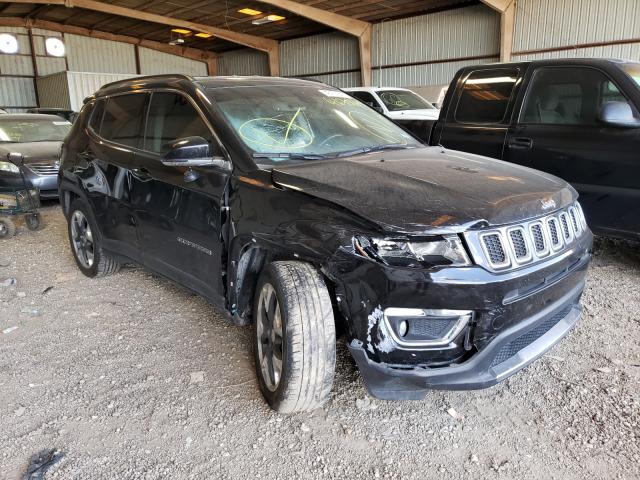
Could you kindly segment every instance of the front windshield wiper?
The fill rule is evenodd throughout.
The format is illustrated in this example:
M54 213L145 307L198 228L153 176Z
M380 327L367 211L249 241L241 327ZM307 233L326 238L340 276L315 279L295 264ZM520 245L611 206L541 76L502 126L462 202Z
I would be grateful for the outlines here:
M284 152L275 153L271 153L255 152L253 154L253 158L262 159L260 158L269 159L281 159L304 160L317 160L329 158L329 155L319 154L311 154Z
M346 157L364 153L374 152L388 150L397 150L415 148L405 144L383 144L367 147L362 147L355 149L337 153L336 156L341 157Z

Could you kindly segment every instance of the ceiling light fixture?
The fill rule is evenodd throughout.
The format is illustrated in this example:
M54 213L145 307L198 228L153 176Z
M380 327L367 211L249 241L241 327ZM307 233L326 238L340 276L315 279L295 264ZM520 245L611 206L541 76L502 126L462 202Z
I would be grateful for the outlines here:
M242 13L246 15L253 16L259 15L263 13L262 12L254 9L248 8L243 8L239 10L238 9L238 13Z
M175 46L179 45L183 45L185 42L186 41L182 38L176 38L178 39L171 40L169 43L169 45Z
M9 54L16 54L19 48L17 38L12 35L4 33L5 34L0 34L0 53Z
M252 24L257 25L262 25L268 23L269 23L278 21L286 19L284 18L286 17L278 15L272 14L252 21Z
M171 31L175 33L186 35L188 35L192 33L190 30L179 28L173 28Z
M195 34L196 37L203 38L205 39L213 37L213 35L208 33L200 32Z

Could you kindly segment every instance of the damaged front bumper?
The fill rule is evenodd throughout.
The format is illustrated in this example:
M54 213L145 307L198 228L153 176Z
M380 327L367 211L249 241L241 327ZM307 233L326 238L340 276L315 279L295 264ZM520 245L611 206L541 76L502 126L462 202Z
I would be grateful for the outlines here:
M444 269L432 272L391 269L368 262L362 262L342 271L342 278L348 281L343 289L344 301L340 304L351 329L349 348L372 395L382 399L421 399L429 389L469 390L489 387L505 379L531 363L563 338L579 320L581 308L579 303L589 262L592 235L585 235L568 250L551 261L517 270L498 274L490 273L479 267ZM473 312L473 316L464 329L446 348L422 348L399 345L390 333L384 316L389 307L446 309L451 308Z
M488 346L465 362L444 367L432 368L421 366L394 365L374 362L370 360L360 340L353 340L348 347L358 366L371 395L377 398L387 400L396 400L400 399L413 400L422 399L428 389L461 390L481 389L492 386L507 378L533 362L561 340L577 323L581 316L581 308L579 300L584 284L581 283L559 301L530 318L497 335Z

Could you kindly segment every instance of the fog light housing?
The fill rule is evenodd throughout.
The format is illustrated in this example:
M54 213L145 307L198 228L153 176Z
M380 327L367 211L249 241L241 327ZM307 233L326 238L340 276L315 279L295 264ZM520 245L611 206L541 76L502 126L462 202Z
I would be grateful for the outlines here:
M401 320L398 325L398 333L400 337L404 337L408 332L408 327L409 329L408 322L405 320Z
M432 309L399 308L390 307L384 310L384 320L388 331L392 338L401 348L414 349L449 349L458 347L454 341L462 332L473 318L473 311L467 310Z

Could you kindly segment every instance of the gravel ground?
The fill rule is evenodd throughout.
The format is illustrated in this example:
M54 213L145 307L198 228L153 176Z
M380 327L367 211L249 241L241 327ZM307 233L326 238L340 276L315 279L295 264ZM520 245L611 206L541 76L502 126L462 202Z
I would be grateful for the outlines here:
M598 240L584 300L586 316L572 334L540 361L499 386L476 392L433 392L422 402L386 402L370 399L344 345L339 345L337 375L330 403L313 413L282 417L268 409L259 394L250 354L250 329L230 326L205 301L142 269L128 268L109 278L91 280L82 276L73 262L67 241L66 224L57 204L42 209L47 226L39 232L29 232L22 225L16 237L0 242L0 282L14 276L18 284L0 289L0 479L22 479L34 454L54 449L57 461L43 478L103 479L124 478L243 478L317 479L396 478L639 479L640 475L640 246Z

